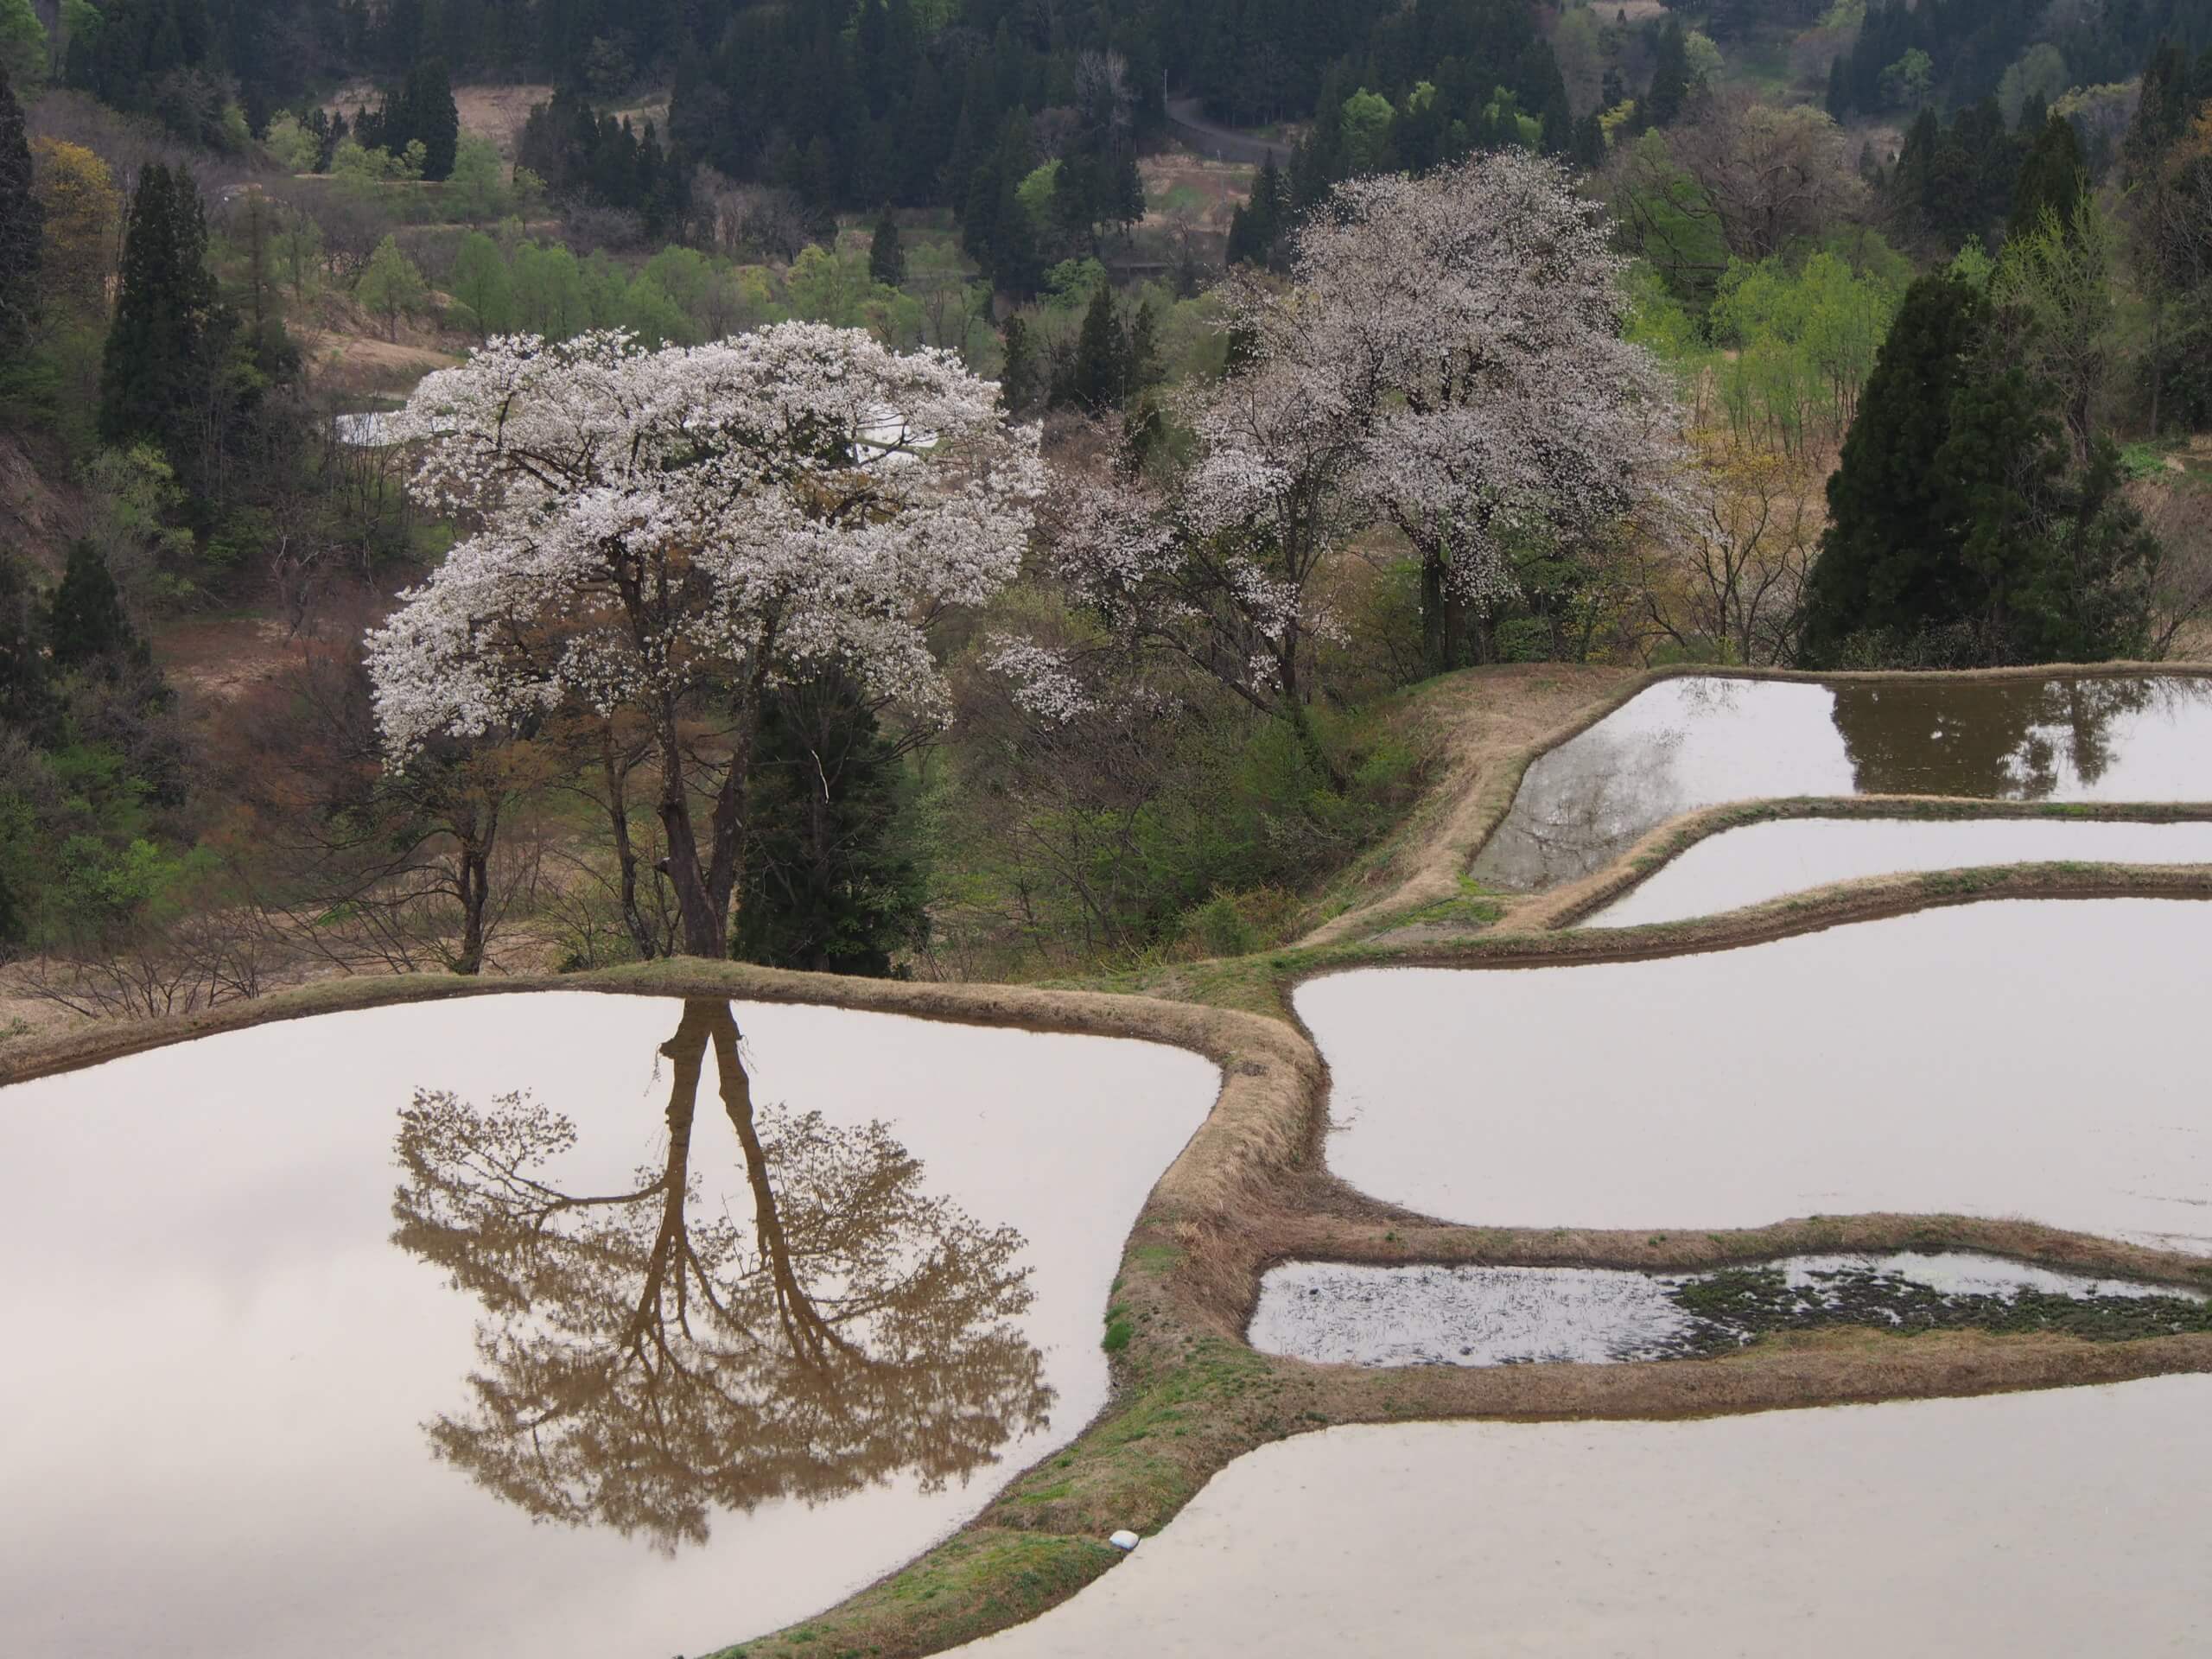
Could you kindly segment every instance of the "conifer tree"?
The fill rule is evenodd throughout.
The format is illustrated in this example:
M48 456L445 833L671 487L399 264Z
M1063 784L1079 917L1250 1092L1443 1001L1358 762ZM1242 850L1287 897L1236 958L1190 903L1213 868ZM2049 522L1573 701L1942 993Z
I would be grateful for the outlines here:
M117 307L104 351L99 428L103 441L114 445L146 438L181 454L185 420L206 389L209 379L217 302L215 282L205 265L206 229L199 193L188 173L156 162L143 167L129 212Z
M1069 372L1068 400L1096 414L1120 404L1125 393L1128 351L1110 283L1100 281L1079 329L1074 358Z
M53 594L47 629L47 641L54 668L64 672L105 665L111 671L126 664L141 664L148 660L147 649L124 613L118 590L103 556L90 542L79 540L72 546L61 580Z
M445 60L434 58L417 65L408 75L404 97L405 133L392 148L397 154L410 141L422 141L426 151L423 175L426 180L442 181L450 176L457 154L460 130L457 110Z
M1033 400L1036 369L1035 359L1026 325L1017 314L1007 318L1001 334L1003 360L1000 374L1001 403L1009 418L1018 418Z
M1678 16L1670 15L1662 29L1656 50L1653 76L1641 114L1650 127L1668 126L1679 118L1688 100L1690 88L1686 35Z
M25 135L23 114L9 82L4 66L0 66L0 364L5 364L23 350L32 338L41 254L42 208L34 191L32 162Z
M885 286L897 288L902 286L906 279L906 262L898 226L887 204L881 211L873 233L869 257L870 275L874 281Z
M2008 242L2038 229L2047 213L2063 226L2069 222L2085 186L2085 170L2078 141L2072 123L2062 116L2049 115L2033 137L2014 187L2013 203L2007 229Z
M1951 413L1979 337L1981 302L1974 289L1945 271L1920 277L1908 290L1869 378L1828 489L1831 523L1809 580L1802 652L1806 666L1833 666L1853 635L1885 632L1905 638L1960 613L1954 591L1960 567L1960 527L1948 519L1946 494L1935 462L1951 435Z
M731 953L740 959L794 969L880 977L893 974L894 953L920 944L927 936L926 887L905 824L906 794L896 743L881 733L876 715L849 677L836 673L775 692L766 704L753 763L746 829L745 884L734 928Z
M6 548L0 548L0 728L23 734L37 743L51 738L55 707L48 681L44 610L33 587L26 563Z

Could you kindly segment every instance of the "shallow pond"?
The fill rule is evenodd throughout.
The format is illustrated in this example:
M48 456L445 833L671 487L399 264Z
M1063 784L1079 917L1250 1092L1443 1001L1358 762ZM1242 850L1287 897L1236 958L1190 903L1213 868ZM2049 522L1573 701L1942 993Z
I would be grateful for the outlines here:
M16 1179L0 1217L0 1310L18 1338L0 1380L0 1595L13 1650L95 1655L693 1655L812 1612L907 1559L981 1508L1012 1471L1074 1436L1106 1399L1101 1320L1122 1242L1148 1190L1209 1109L1217 1073L1192 1055L1138 1043L994 1030L829 1009L548 992L461 1000L265 1025L0 1091L0 1156Z
M2204 1495L2212 1478L2212 1377L2188 1375L2095 1388L1657 1422L1459 1423L1332 1428L1269 1445L1232 1464L1122 1565L1036 1622L968 1649L983 1659L1172 1659L1233 1653L1302 1659L1459 1653L1697 1659L1713 1655L1789 1655L1794 1659L1950 1659L1964 1654L2063 1659L2087 1654L2200 1655L2212 1646L2212 1578L2202 1563Z
M1954 1212L2010 1217L2197 1252L2212 1251L2212 1098L2202 1087L2203 964L2212 954L2212 903L2117 899L1990 902L1844 927L1750 948L1652 961L1534 969L1359 970L1306 982L1294 1000L1333 1071L1329 1164L1357 1188L1432 1216L1480 1224L1644 1229L1749 1227L1815 1214Z
M382 447L387 443L386 425L391 415L387 410L338 413L331 417L334 434L340 443L357 447Z
M1907 794L2023 800L2166 801L2212 799L2212 681L2178 677L1974 680L1937 676L1904 683L1821 684L1689 676L1656 684L1529 767L1509 814L1471 867L1475 880L1495 887L1528 890L1575 879L1608 865L1649 830L1681 813L1729 801L1802 795Z
M1479 1366L1564 1361L1592 1364L1642 1362L1728 1351L1764 1332L1850 1323L1917 1331L1955 1325L2001 1329L2061 1327L2120 1338L2212 1327L2202 1293L2064 1274L1986 1255L1907 1252L1885 1255L1803 1255L1770 1264L1698 1274L1651 1274L1611 1269L1465 1266L1380 1267L1321 1262L1289 1262L1266 1274L1247 1338L1257 1350L1319 1363L1381 1367L1435 1364Z
M2212 862L2212 823L2156 823L2052 820L1933 821L1814 818L1771 821L1727 830L1697 842L1581 925L1603 928L1623 927L1713 915L1835 882L1884 874L2046 861L2169 864Z

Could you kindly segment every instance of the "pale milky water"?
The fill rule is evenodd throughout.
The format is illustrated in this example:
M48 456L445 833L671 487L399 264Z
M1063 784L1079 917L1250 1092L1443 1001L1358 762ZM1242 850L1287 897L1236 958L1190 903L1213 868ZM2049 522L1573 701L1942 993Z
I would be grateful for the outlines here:
M1320 1363L1386 1367L1440 1363L1475 1367L1540 1362L1618 1363L1670 1357L1705 1327L1669 1298L1668 1292L1700 1275L1574 1268L1375 1266L1294 1262L1265 1274L1247 1338L1259 1351ZM2013 1298L2024 1290L2073 1298L2162 1296L2202 1302L2203 1294L2191 1290L2068 1274L1973 1253L1803 1255L1757 1266L1777 1268L1793 1289L1817 1289L1824 1275L1872 1274L1945 1295Z
M1649 831L1678 815L1722 803L1777 797L1912 794L2016 800L2162 802L2212 800L2212 681L2184 677L1972 680L1932 676L1904 683L1825 684L1691 677L1661 682L1529 766L1510 813L1471 867L1475 880L1505 888L1544 887L1593 873L1617 859Z
M1705 1659L1719 1655L1819 1659L2197 1656L2212 1650L2212 1577L2203 1561L2206 1493L2212 1491L2212 1377L2189 1375L2104 1387L1663 1422L1459 1423L1333 1428L1268 1446L1230 1465L1165 1528L1100 1580L1030 1624L965 1649L992 1659L1174 1659L1232 1653L1311 1659L1351 1655L1492 1655Z
M749 1515L710 1512L706 1539L664 1554L603 1524L538 1523L431 1452L425 1425L470 1410L480 1301L448 1287L442 1268L392 1243L397 1120L419 1085L447 1090L481 1109L518 1088L572 1119L582 1139L548 1176L575 1195L618 1191L667 1157L672 1060L658 1053L687 1014L677 1000L541 992L322 1016L214 1037L0 1091L0 1160L13 1179L0 1218L0 1314L16 1338L0 1376L0 1649L37 1656L607 1656L696 1654L812 1612L907 1559L978 1510L1014 1470L1075 1436L1107 1396L1100 1324L1122 1243L1149 1188L1209 1110L1217 1076L1195 1056L1140 1043L985 1029L831 1009L735 1005L754 1102L823 1113L830 1131L881 1118L919 1167L915 1187L989 1229L1014 1228L1035 1300L1015 1323L1014 1357L1033 1344L1050 1395L1048 1421L928 1494L911 1471L817 1507L773 1498ZM692 1134L697 1249L722 1216L749 1239L755 1211L710 1058ZM787 1222L803 1208L800 1174L771 1157ZM652 1497L653 1465L625 1461ZM733 1438L732 1465L764 1450Z
M2212 1252L2212 1096L2203 1086L2204 968L2212 949L2212 904L2118 899L1987 902L1846 927L1748 948L1648 962L1496 970L1366 969L1308 982L1294 1001L1332 1070L1331 1167L1358 1189L1439 1218L1483 1224L1666 1230L1749 1227L1815 1214L1952 1212L2012 1217L2196 1252Z
M1731 830L1699 842L1580 925L1613 929L1713 915L1835 882L1885 874L2049 861L2171 864L2212 862L2212 823L2154 823L2051 820L1931 821L1812 818L1774 821Z
M333 431L340 443L359 447L383 447L391 441L386 435L386 424L391 416L385 410L336 414L332 418Z

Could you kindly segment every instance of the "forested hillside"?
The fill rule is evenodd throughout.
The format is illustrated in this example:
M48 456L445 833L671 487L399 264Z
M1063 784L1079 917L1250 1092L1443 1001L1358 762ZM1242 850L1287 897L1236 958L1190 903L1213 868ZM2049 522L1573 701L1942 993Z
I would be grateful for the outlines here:
M1490 671L1558 663L1933 667L2196 652L2212 581L2212 0L1616 2L1027 1L0 0L0 939L14 1020L188 1008L321 973L575 966L705 950L842 971L1010 978L1194 957L1272 944L1341 909L1436 776ZM631 587L640 559L666 578L658 613Z

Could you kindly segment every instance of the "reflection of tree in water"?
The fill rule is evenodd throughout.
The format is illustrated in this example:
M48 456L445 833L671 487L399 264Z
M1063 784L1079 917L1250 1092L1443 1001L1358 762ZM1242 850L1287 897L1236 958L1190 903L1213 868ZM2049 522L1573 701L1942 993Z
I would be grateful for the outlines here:
M543 1166L576 1142L570 1121L518 1094L483 1114L446 1092L418 1091L397 1141L407 1181L395 1197L396 1243L441 1268L484 1303L473 1410L428 1426L436 1453L537 1517L645 1533L663 1550L706 1540L712 1509L746 1510L768 1498L831 1499L907 1471L932 1489L989 1462L1009 1439L1040 1427L1052 1398L1039 1352L1011 1322L1032 1300L1015 1230L987 1229L922 1187L922 1167L878 1122L851 1129L753 1102L733 1012L725 1001L690 1001L664 1053L673 1064L665 1163L640 1170L628 1192L571 1196L540 1179ZM753 1199L753 1226L702 1210L691 1170L695 1101L709 1046Z
M1993 681L1844 683L1836 686L1834 717L1853 766L1856 789L1862 793L1949 795L1987 798L2044 799L2063 787L2094 785L2113 763L2112 723L2177 695L2202 696L2202 687L2134 678L2056 678Z

